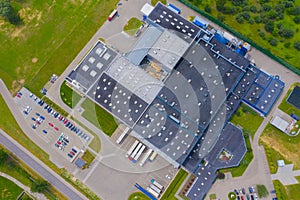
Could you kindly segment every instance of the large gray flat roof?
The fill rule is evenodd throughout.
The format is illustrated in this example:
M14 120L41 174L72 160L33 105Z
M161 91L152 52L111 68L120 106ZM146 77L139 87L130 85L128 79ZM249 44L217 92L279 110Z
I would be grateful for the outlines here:
M108 67L112 62L114 58L119 54L113 50L100 41L99 40L78 65L75 70L74 70L68 75L67 80L76 87L83 92L86 92L95 82L100 76Z
M163 32L164 31L157 27L155 27L150 25L140 37L133 47L132 48L127 54L126 56L133 64L138 65L139 65L147 54L149 50L157 40Z
M106 73L110 76L116 80L122 85L127 88L130 92L135 94L149 104L152 102L164 84L160 81L151 76L144 70L138 66L135 65L130 62L127 58L123 57L119 57L115 59L115 60L107 71Z
M165 30L160 36L149 51L148 54L149 55L153 58L161 63L166 69L166 70L170 72L173 69L180 59L184 54L189 46L189 43L188 43L176 35L167 30Z

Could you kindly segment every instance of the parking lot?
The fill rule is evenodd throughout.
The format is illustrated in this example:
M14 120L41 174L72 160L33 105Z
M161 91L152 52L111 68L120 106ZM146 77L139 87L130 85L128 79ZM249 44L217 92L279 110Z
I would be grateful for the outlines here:
M92 139L93 136L80 129L76 124L58 113L52 108L34 95L30 93L31 92L24 88L15 96L15 101L25 118L25 121L32 127L32 131L36 132L36 136L41 138L50 146L54 154L58 154L71 162L73 162L82 150L82 153L85 148ZM52 152L47 152L51 154Z

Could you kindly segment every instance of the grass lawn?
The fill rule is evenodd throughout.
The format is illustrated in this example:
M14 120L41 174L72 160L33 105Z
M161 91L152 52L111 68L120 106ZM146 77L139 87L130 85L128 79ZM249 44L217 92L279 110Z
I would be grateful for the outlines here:
M18 186L13 182L1 176L0 177L0 199L11 200L16 200L19 195L20 195L23 190L23 189Z
M296 83L294 84L293 84L284 98L278 108L285 112L286 113L290 115L290 114L294 113L298 116L300 116L300 110L295 107L286 101L288 97L294 88L296 86L300 86L300 83Z
M80 101L81 97L78 93L74 91L67 85L66 86L66 82L65 80L61 86L60 90L60 94L61 98L65 104L71 108L74 108L77 104Z
M158 1L159 3L159 1L163 4L166 5L167 4L167 0L155 0L151 0L151 5L155 6Z
M88 150L86 150L82 157L83 160L86 161L87 165L90 165L95 158L95 155L91 152Z
M276 173L277 169L277 159L283 159L288 163L293 163L295 169L300 169L300 161L299 157L300 147L300 135L293 137L289 136L282 132L281 131L270 124L268 124L262 134L260 138L260 143L261 143L265 146L266 150L267 155L271 173Z
M38 92L48 80L53 73L60 75L98 29L107 19L107 17L114 8L116 4L119 0L107 0L63 1L51 1L29 0L24 1L12 0L13 7L18 10L25 25L18 27L13 26L1 19L0 38L1 43L0 50L0 76L5 82L9 89L14 92L24 85L37 95L42 95Z
M181 185L188 175L188 174L189 173L182 169L180 169L173 181L171 183L168 187L166 191L164 192L162 198L161 196L161 200L173 200L178 199L175 196L175 194L178 190Z
M81 106L84 110L82 116L94 125L102 130L106 135L111 136L114 132L116 129L118 125L115 120L114 117L105 110L93 102L89 99L86 99L81 105Z
M26 186L31 187L32 183L32 179L36 180L38 179L42 179L39 175L24 163L17 158L13 155L6 149L2 146L0 146L0 150L5 152L9 155L6 160L2 160L4 161L0 163L0 171L9 175L15 178ZM48 192L45 192L46 197L55 197L61 199L66 199L66 197L51 186L50 185Z
M25 192L20 199L21 200L34 200Z
M253 139L254 136L256 132L263 120L263 117L262 117L256 112L243 103L242 103L238 110L237 110L233 116L230 121L234 124L243 128L243 132L249 133Z
M56 111L61 115L65 117L69 116L68 115L68 112L67 112L63 109L48 98L48 97L45 96L42 98L45 103L49 105Z
M216 196L216 194L210 194L209 197L210 200L214 200L217 199Z
M245 138L246 145L247 151L244 157L240 163L241 164L237 167L234 167L220 170L224 173L228 172L232 172L231 173L233 177L238 177L243 175L244 171L245 171L252 160L254 156L253 155L252 149L251 147L250 140L248 136L243 137Z
M140 192L134 192L136 193L132 193L128 198L128 200L150 200L146 195Z
M143 22L138 19L139 18L134 17L130 19L129 20L125 26L124 26L123 30L128 34L132 36L133 36L143 23Z
M94 136L94 137L90 144L89 145L90 148L99 153L101 148L101 143L100 139L98 135L92 131L87 127L79 121L72 116L71 115L71 119L74 121L83 128L87 131Z
M274 180L273 182L275 190L276 190L276 194L279 200L298 200L300 196L300 184L295 184L286 186L282 185L280 181L278 180ZM295 177L299 180L297 181L300 181L300 178L299 177Z

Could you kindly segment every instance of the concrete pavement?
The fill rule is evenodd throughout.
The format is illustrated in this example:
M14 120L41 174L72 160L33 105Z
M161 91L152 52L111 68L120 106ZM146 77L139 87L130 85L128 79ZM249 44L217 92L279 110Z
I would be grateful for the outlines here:
M294 172L293 167L295 165L291 164L289 164L282 167L278 167L277 173L271 175L273 181L274 180L278 180L284 185L298 184L299 183L297 179L294 177L299 176L300 176L300 170L295 170Z
M34 170L44 178L61 192L72 199L86 199L85 197L62 178L53 171L33 155L27 150L20 145L14 140L1 130L0 140L1 144L7 148ZM0 92L8 107L15 118L18 124L24 133L28 134L32 132L31 128L24 122L24 118L15 104L11 96L11 95L1 78L0 81ZM34 137L36 144L40 144L37 142L44 142L40 137Z

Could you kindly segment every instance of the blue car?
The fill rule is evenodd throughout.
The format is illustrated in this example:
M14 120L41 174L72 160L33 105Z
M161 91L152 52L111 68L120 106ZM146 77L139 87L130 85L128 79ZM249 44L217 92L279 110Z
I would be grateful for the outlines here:
M41 115L37 112L36 111L36 116L40 117L39 116Z
M34 121L36 121L36 119L34 117L30 118Z
M47 131L46 130L42 130L43 133L46 134L47 134Z
M77 153L77 149L76 151L73 147L72 150L74 153Z
M45 117L44 116L40 116L41 119L44 120L45 120Z
M65 125L67 128L70 124L70 122L67 122Z

